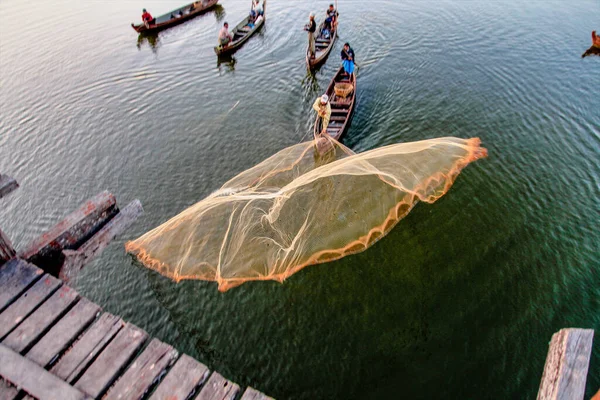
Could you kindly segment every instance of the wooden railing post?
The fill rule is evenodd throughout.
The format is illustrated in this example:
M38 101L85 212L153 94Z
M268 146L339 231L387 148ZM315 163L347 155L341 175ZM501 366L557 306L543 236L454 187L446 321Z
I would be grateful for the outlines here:
M16 252L7 236L0 229L0 265L16 256Z
M551 340L543 374L537 398L539 400L583 400L585 391L586 381L591 353L594 331L590 329L581 329L569 328L563 329L553 335Z

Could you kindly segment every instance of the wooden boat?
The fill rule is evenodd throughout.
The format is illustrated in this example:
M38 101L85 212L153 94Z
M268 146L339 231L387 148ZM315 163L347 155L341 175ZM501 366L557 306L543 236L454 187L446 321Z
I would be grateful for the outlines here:
M324 22L319 25L319 26L316 32L317 35L315 39L315 57L313 58L310 57L310 46L311 45L307 46L306 55L306 62L309 69L315 68L325 61L325 60L331 51L337 37L337 29L332 29L327 38L323 33Z
M325 93L329 96L329 100L331 105L331 115L329 124L326 131L329 136L339 141L349 127L354 109L356 96L356 70L351 76L350 80L348 76L344 76L344 70L341 66L331 81ZM338 97L335 93L334 87L336 83L348 83L352 84L354 88L351 94L344 98ZM314 134L317 138L322 129L322 120L317 114L314 126Z
M248 24L250 17L249 15L236 26L231 33L233 38L231 42L226 46L224 47L220 45L214 47L214 50L217 55L221 55L234 52L265 24L266 12L266 5L267 1L263 0L263 13L262 18L258 17L258 21L252 28Z
M155 32L181 23L205 12L217 4L218 0L199 0L160 16L154 18L153 24L151 24L147 27L143 23L137 25L133 23L131 25L134 30L139 33L146 33Z

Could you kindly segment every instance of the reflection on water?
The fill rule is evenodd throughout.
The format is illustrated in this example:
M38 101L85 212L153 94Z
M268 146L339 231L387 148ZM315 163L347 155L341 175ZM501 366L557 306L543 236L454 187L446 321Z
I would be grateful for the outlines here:
M144 44L148 44L149 46L156 55L157 51L157 48L159 44L159 39L160 31L155 33L139 33L137 41L137 46L138 50L141 50Z
M235 70L236 58L231 54L225 54L223 55L218 55L217 58L217 67L219 70L221 76L224 73L232 72Z
M217 22L219 22L223 21L226 15L226 13L224 7L220 4L218 4L211 9L214 12Z

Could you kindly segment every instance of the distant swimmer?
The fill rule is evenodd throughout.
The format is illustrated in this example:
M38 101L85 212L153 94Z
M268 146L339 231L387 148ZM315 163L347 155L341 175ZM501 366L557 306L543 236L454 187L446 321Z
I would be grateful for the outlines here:
M600 55L600 36L596 36L596 31L592 31L592 46L582 54L582 58L583 58L590 55Z

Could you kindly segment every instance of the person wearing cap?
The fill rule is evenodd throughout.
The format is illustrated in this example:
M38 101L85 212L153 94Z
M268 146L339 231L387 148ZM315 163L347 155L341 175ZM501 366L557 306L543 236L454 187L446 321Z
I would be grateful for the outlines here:
M318 112L318 116L322 118L322 127L321 134L325 134L329 123L331 115L331 106L329 100L328 94L323 94L322 96L316 99L313 105L313 109Z
M314 34L316 30L316 26L315 17L314 13L310 13L309 18L309 23L305 26L304 30L308 32L309 48L310 57L313 58L315 57L315 39Z
M220 46L225 47L231 42L232 38L232 37L228 30L228 26L229 26L227 22L225 22L222 29L220 30L219 35L219 42Z
M149 25L154 23L154 19L150 13L144 8L143 10L142 19L143 22L147 29L149 26Z
M354 61L355 56L353 51L349 44L350 43L345 43L341 52L342 66L343 64L344 70L346 75L350 76L353 74L355 66Z

